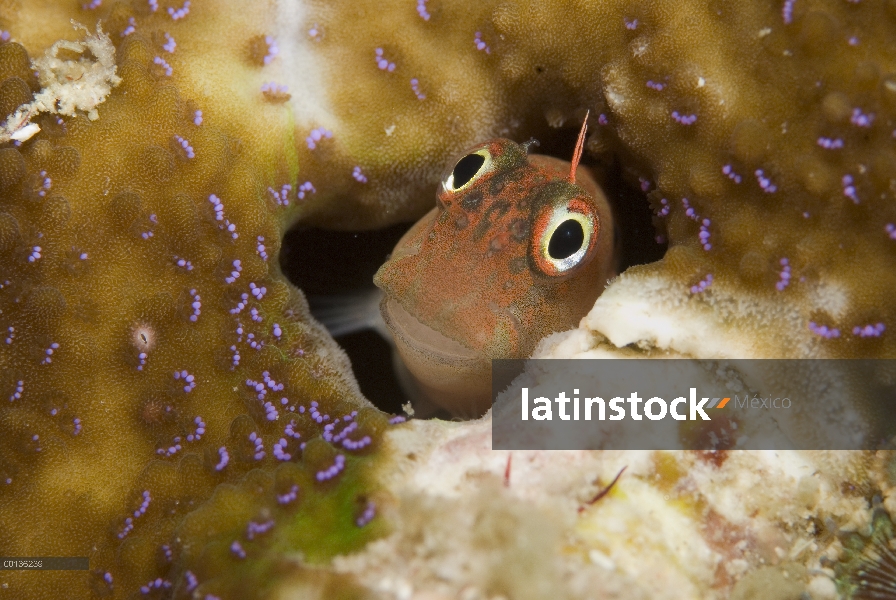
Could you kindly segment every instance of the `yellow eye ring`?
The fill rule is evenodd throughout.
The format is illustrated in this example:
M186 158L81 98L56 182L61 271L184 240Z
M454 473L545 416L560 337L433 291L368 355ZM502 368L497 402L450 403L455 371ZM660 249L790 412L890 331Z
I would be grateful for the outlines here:
M455 193L461 191L472 184L484 173L491 167L492 159L490 152L484 148L467 154L459 160L443 183L443 187L446 192Z
M532 253L535 264L543 273L553 276L564 275L590 260L599 229L599 224L591 204L580 198L575 198L563 205L545 207L536 219L534 230Z

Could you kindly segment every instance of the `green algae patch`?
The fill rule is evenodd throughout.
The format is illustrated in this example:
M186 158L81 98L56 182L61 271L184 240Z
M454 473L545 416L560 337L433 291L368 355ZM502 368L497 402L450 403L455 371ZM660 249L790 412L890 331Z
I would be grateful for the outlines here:
M204 582L195 588L202 593L224 593L243 598L262 598L281 583L282 575L298 570L299 574L313 573L316 565L324 565L336 555L349 554L385 533L384 525L373 519L376 511L363 476L366 458L351 460L338 483L322 484L296 463L283 463L271 473L259 469L251 471L236 485L226 484L217 487L211 498L185 518L175 534L180 552L176 570L183 575L175 581L179 590L192 592L190 582Z
M370 486L353 474L354 468L350 467L343 482L330 493L313 492L306 498L304 510L285 523L280 533L279 550L285 553L298 550L309 564L325 564L335 556L350 553L362 548L370 541L387 534L386 523L374 519L369 526L358 527L359 520L377 510L370 496Z

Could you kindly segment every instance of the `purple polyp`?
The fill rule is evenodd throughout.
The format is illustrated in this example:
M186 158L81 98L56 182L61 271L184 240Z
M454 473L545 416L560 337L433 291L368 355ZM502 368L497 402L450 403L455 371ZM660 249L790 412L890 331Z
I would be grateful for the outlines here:
M307 194L315 193L316 190L310 181L306 181L306 182L300 185L297 196L300 200L305 198Z
M279 53L279 48L275 38L269 35L265 37L265 42L267 46L267 53L263 60L264 64L269 65Z
M863 326L855 326L852 331L854 336L865 338L872 337L880 337L886 329L884 323L880 322L875 324L870 324Z
M178 135L174 135L175 144L181 148L186 159L191 159L195 158L195 154L194 150L190 144L188 140Z
M329 480L337 476L345 467L345 455L340 454L335 457L334 462L331 466L326 469L316 473L316 477L317 481L321 482Z
M224 469L227 465L229 461L229 454L225 446L221 446L218 451L220 459L215 468L216 471L220 471Z
M133 530L136 519L145 514L151 501L150 491L146 490L142 494L142 500L140 505L136 511L130 516L125 519L125 525L121 532L118 533L118 538L123 539Z
M263 448L263 441L261 437L256 432L252 432L248 437L249 441L253 443L255 447L254 450L254 460L262 460L266 455L266 454Z
M240 543L238 541L234 541L230 546L231 552L239 558L242 559L246 558L246 554Z
M266 82L262 84L261 89L262 94L270 101L282 102L287 100L290 98L288 86L272 81L270 82Z
M225 230L230 234L232 239L234 240L238 238L235 225L224 217L224 211L223 202L214 194L210 194L209 199L210 203L212 204L215 215L215 219L218 223L218 229Z
M183 389L184 393L188 393L195 389L196 384L195 380L195 376L189 373L185 370L180 371L175 371L174 375L174 379L178 381L182 380L185 385L184 385Z
M183 269L187 271L193 271L193 266L191 261L181 258L175 255L173 260L176 266Z
M267 291L265 287L261 286L257 286L253 281L249 286L251 292L253 296L255 296L256 300L262 300Z
M418 100L423 100L427 97L420 90L419 86L419 82L417 78L412 78L410 81L411 86L414 93Z
M44 357L41 364L48 364L52 363L52 356L55 350L59 349L59 343L53 342L44 352Z
M140 588L142 594L146 595L155 590L168 589L171 587L171 583L169 581L158 578L151 581L145 585Z
M302 436L294 430L296 423L293 419L286 426L284 432L286 436L298 439Z
M817 140L817 145L825 149L834 150L843 148L844 144L842 139L838 138L819 137Z
M792 22L793 8L796 0L785 0L784 4L782 8L782 17L784 24L789 24Z
M173 73L173 69L161 56L156 56L153 61L154 63L162 68L167 76L171 77Z
M192 433L187 435L187 441L190 442L199 441L205 433L206 424L200 416L196 416L194 419L195 428Z
M855 204L859 204L860 200L857 194L852 175L847 174L842 177L843 195L851 199Z
M722 167L722 172L737 184L740 184L742 180L742 177L734 171L732 166L729 164L727 164Z
M186 587L185 591L189 593L193 591L198 585L198 581L196 577L190 570L185 572L184 576L186 583Z
M306 143L309 149L310 150L314 150L319 142L324 139L328 139L332 138L332 131L322 127L313 128L306 139Z
M345 449L355 451L360 450L368 446L372 443L372 438L366 435L358 440L352 440L347 438L342 441L342 444Z
M292 455L285 451L288 445L288 441L284 438L282 438L276 442L273 447L273 453L275 457L279 460L283 461L287 461L291 459Z
M284 494L278 494L277 499L278 503L282 505L289 504L297 499L300 487L296 484L293 484L288 492Z
M697 118L697 114L691 114L689 115L680 113L677 111L673 111L670 116L678 123L685 126L689 126L696 122Z
M863 113L860 108L854 108L850 120L852 124L858 127L865 128L871 127L871 126L876 116L872 113Z
M176 9L169 7L167 11L172 20L176 21L186 17L190 10L190 0L186 0L180 9Z
M474 43L478 51L482 51L486 53L486 54L490 54L490 48L485 41L481 38L481 32L477 31L474 36Z
M263 534L269 531L274 525L275 523L272 519L261 523L257 523L253 521L250 521L247 527L246 535L247 539L252 540L255 536Z
M782 291L789 285L791 277L791 268L789 264L789 260L786 258L780 258L780 264L783 268L779 273L779 280L776 284L776 288L778 291Z
M323 439L335 445L340 444L345 448L349 450L359 450L371 444L372 440L370 436L365 436L358 440L354 440L348 437L358 429L358 423L353 420L358 411L353 411L352 413L324 426ZM342 429L338 432L336 428L342 425Z
M355 522L358 527L363 527L372 521L376 514L376 509L375 505L372 501L368 501L363 512L357 517Z
M284 184L279 192L271 187L268 188L268 192L272 195L278 206L288 206L290 202L288 196L292 189L292 186L289 184Z
M713 274L707 274L705 278L699 281L697 285L691 286L690 291L691 294L696 294L704 292L713 282Z
M241 262L238 258L232 262L233 269L229 276L225 277L225 283L229 284L233 283L240 275L241 270L242 272Z
M825 325L820 325L810 321L808 325L809 330L818 335L826 339L838 338L840 335L839 329L835 328L830 328Z
M353 169L352 175L355 180L361 183L367 183L368 179L362 172L360 166L355 166Z
M757 169L754 173L757 179L759 185L762 190L767 193L773 193L777 191L777 187L773 184L769 178L765 176L763 169Z
M180 436L176 436L173 440L173 445L167 448L163 448L157 449L157 454L167 457L173 456L182 449Z
M193 313L189 316L189 320L192 322L198 321L198 318L201 313L201 296L198 294L196 289L191 289L189 293L190 293L192 300L190 307Z
M126 37L136 31L136 25L134 17L129 17L128 22L128 26L121 32L120 37Z
M384 52L382 48L375 48L375 58L377 66L380 70L385 70L389 72L394 71L396 67L395 63L390 61L384 57Z
M417 0L417 10L418 14L424 21L428 21L431 17L426 8L427 0Z

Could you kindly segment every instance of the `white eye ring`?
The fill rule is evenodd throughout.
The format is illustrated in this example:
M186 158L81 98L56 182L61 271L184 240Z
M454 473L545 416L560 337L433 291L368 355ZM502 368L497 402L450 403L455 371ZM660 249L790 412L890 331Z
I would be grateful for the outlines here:
M453 193L463 190L477 180L479 176L487 171L491 167L492 160L491 153L485 148L467 154L459 160L443 183L443 187L446 192ZM460 186L455 187L455 181L462 182Z

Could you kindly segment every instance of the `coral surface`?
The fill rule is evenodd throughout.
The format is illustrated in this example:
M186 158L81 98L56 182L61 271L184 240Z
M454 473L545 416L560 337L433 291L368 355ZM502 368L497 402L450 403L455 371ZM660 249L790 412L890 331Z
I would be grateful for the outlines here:
M294 222L344 228L370 228L418 217L433 205L433 187L449 156L489 138L543 136L592 112L590 158L615 157L645 193L670 250L662 262L630 269L609 286L579 331L542 346L543 355L576 355L599 347L707 356L894 356L896 227L896 4L837 0L463 3L436 0L323 3L227 0L0 1L0 108L8 141L0 149L0 544L3 555L90 555L91 572L2 572L0 597L252 596L284 583L330 597L358 593L349 580L309 566L360 547L386 528L377 507L388 505L392 449L408 447L383 437L389 418L366 404L352 380L346 358L308 315L302 296L282 278L276 263L282 234ZM826 494L850 487L842 502L806 504L830 521L825 530L870 528L873 497L892 503L891 472L878 457L858 455L843 462L808 461L824 471ZM722 573L707 553L690 571L670 552L657 559L703 594L712 588L727 594L746 571L775 558L811 565L828 545L812 548L780 545ZM773 497L785 498L798 476L747 480L762 458L754 456L696 487L718 494L767 484ZM695 482L694 458L658 459L660 468L633 469L633 480L653 495L669 481ZM511 536L532 507L481 501L496 536ZM483 582L476 563L455 576L426 570L421 575L508 594L514 582ZM438 505L422 500L390 539L419 539ZM518 535L552 547L569 526L538 516ZM794 512L771 522L777 536L814 520ZM695 502L690 523L712 524L717 507ZM627 540L653 527L647 518L628 520ZM733 547L723 527L709 539L727 557ZM739 589L762 589L755 577L784 578L782 571L758 572ZM445 508L460 528L468 523L460 503ZM531 555L508 553L494 560L531 564ZM363 566L345 568L372 590ZM575 486L563 488L553 501L577 495ZM628 580L642 572L606 568ZM597 566L619 564L587 553ZM810 580L820 599L831 590ZM545 566L546 582L564 577ZM492 538L469 542L494 549Z
M33 73L24 47L13 41L0 46L4 100L10 114L42 85L57 103L40 101L54 115L30 111L39 131L0 150L0 266L0 394L0 547L7 556L89 556L91 572L4 572L0 586L3 598L125 596L141 591L167 597L196 593L245 597L263 593L273 561L247 560L289 549L313 563L356 546L374 531L362 466L388 420L360 397L343 353L310 317L301 294L281 279L277 262L284 211L298 199L286 190L287 168L253 150L251 137L215 117L207 99L184 88L174 73L176 52L189 47L167 14L139 15L147 27L126 34L115 7L106 22L111 38L97 28L88 58L76 43L53 46L46 58L69 62L53 66L64 73L94 60L108 75L57 86L43 72ZM64 110L66 100L98 94L103 103ZM113 50L114 62L103 65L102 46ZM87 35L68 26L73 37ZM99 112L93 120L84 108Z

